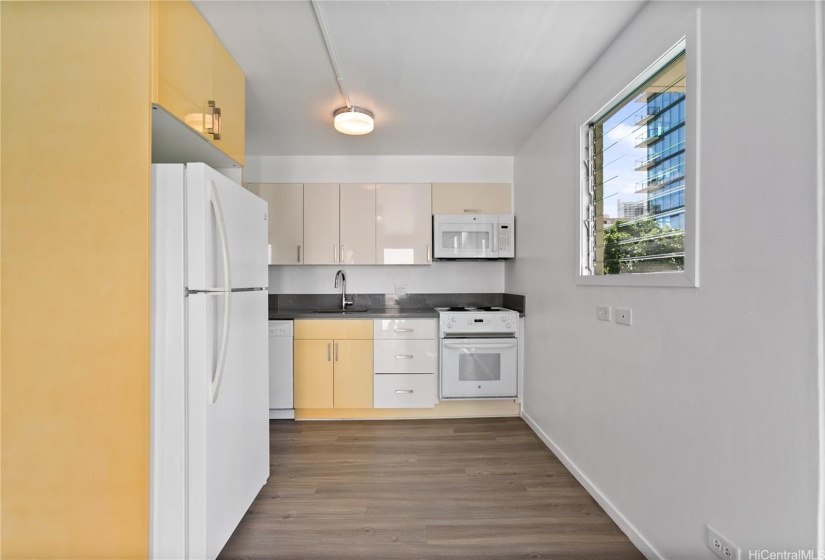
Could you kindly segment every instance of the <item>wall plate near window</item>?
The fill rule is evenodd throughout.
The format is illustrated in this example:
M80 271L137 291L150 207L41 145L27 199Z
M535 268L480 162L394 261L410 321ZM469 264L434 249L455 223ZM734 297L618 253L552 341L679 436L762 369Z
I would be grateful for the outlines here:
M691 37L684 37L609 102L581 127L582 167L579 271L577 283L587 285L670 286L697 286L696 261L697 230L696 209L698 111L695 64L688 42Z

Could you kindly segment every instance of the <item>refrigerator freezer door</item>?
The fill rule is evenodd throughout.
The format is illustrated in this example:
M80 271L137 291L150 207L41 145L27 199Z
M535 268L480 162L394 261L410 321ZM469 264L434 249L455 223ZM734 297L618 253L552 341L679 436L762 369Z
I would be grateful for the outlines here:
M191 163L186 165L186 223L187 249L187 287L191 290L210 290L256 288L266 288L268 283L267 219L268 211L267 203L221 174L202 163ZM227 287L225 269L227 258L229 263L229 278L232 285Z
M187 316L189 339L188 343L187 398L188 442L188 558L216 558L269 476L267 291L249 291L228 293L202 293L189 295ZM213 403L211 389L218 365L219 346L224 333L224 323L228 326L223 380ZM231 313L228 323L224 321L224 300L231 297Z

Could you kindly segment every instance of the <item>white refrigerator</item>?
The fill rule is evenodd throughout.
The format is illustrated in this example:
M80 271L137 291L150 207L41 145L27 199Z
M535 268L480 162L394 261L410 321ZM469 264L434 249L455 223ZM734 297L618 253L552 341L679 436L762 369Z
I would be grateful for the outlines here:
M269 476L268 399L268 328L267 203L203 163L152 165L152 173L151 450L150 557L161 559L215 559Z

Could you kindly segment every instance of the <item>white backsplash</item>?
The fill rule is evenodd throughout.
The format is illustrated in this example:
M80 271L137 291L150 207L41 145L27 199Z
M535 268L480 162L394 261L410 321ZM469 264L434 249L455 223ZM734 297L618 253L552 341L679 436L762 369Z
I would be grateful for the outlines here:
M384 265L366 266L346 266L340 267L346 273L348 293L396 293L396 286L405 285L407 293L504 293L504 261L485 262L479 261L440 261L427 266L388 266ZM269 290L271 294L321 294L339 292L334 287L334 279L339 266L289 266L269 266Z

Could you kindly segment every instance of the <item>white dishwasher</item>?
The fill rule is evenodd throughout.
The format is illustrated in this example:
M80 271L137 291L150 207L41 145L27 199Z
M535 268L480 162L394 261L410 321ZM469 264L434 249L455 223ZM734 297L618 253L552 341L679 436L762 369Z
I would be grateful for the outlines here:
M270 419L294 419L293 390L293 320L268 321L269 341L269 373Z

